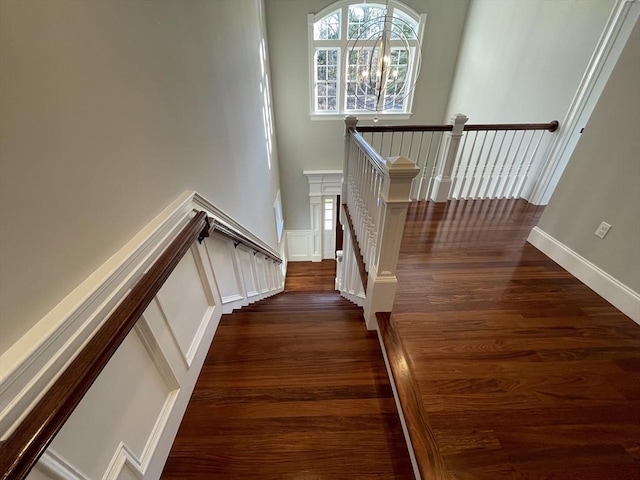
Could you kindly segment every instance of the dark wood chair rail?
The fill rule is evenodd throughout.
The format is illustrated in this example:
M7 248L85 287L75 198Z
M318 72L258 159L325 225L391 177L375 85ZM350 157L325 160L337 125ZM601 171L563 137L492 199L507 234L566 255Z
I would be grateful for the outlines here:
M368 273L366 269L357 238L352 220L350 216L348 208L346 204L342 204L343 210L346 220L352 243L360 277L364 291L366 292L368 280Z
M279 257L273 254L240 233L221 223L216 220L211 220L210 218L211 224L210 234L216 231L233 240L247 246L251 249L264 255L280 265L283 260Z
M452 131L454 125L396 125L392 126L356 126L357 132L364 133L406 132L423 132ZM465 125L464 130L469 131L500 130L546 130L553 132L557 130L559 126L559 122L555 120L548 123L534 123L512 124L473 124Z
M435 436L429 424L427 415L423 407L422 399L405 350L390 317L391 312L377 312L376 316L381 338L386 352L394 383L413 449L420 476L424 480L448 480L448 474L437 445Z
M21 480L25 478L60 430L149 304L183 256L189 249L195 240L208 236L210 227L206 212L198 212L161 255L149 270L136 284L125 298L36 405L32 409L12 434L0 446L0 472L2 480Z

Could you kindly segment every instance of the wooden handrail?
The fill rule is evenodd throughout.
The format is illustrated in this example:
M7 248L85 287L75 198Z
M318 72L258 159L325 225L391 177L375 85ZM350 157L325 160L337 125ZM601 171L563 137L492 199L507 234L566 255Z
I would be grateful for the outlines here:
M250 239L226 225L214 219L210 219L211 223L210 233L218 232L234 240L234 245L242 244L254 250L254 252L262 254L279 264L282 264L282 259L268 251Z
M137 321L181 259L196 239L200 240L209 235L210 225L206 213L202 211L195 215L161 255L144 276L138 282L66 369L21 422L15 430L0 446L0 472L2 480L21 480L25 478L60 430Z
M396 125L392 126L357 126L356 130L361 133L382 132L415 132L438 131L450 131L453 129L453 125Z
M500 130L547 130L552 133L557 130L559 126L559 122L555 120L548 123L495 124L473 124L465 125L464 130L469 131ZM361 133L407 132L452 131L454 125L395 125L393 126L357 126L356 130Z
M506 130L548 130L549 132L553 132L557 130L559 126L559 122L555 120L548 123L539 123L517 124L475 124L465 125L465 131Z

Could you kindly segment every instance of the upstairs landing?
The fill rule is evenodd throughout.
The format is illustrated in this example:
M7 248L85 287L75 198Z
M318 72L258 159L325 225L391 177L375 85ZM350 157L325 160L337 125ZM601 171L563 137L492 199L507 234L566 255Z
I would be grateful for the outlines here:
M397 272L399 287L389 325L400 340L404 352L445 471L441 478L485 480L519 479L624 480L640 478L640 327L526 241L543 210L522 200L453 201L448 204L412 202L408 214Z

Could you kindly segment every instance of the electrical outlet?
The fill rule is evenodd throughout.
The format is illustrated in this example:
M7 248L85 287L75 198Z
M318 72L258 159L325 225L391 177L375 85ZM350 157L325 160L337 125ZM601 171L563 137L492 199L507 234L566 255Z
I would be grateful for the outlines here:
M602 239L606 236L611 227L611 225L605 222L601 222L601 223L597 229L594 233L597 236Z

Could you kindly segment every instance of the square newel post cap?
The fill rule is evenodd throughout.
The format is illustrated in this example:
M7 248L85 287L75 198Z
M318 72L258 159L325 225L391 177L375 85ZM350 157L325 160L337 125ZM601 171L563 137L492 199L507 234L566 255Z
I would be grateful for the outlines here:
M418 174L420 170L413 161L403 156L397 156L395 157L390 157L386 159L386 169L390 177L394 178L399 177L409 178L413 179Z
M460 135L464 129L464 126L468 120L468 118L466 115L459 113L450 116L450 122L453 126L452 135Z
M348 129L351 128L355 128L358 122L358 118L357 117L352 115L349 115L344 117L344 121L345 125Z

